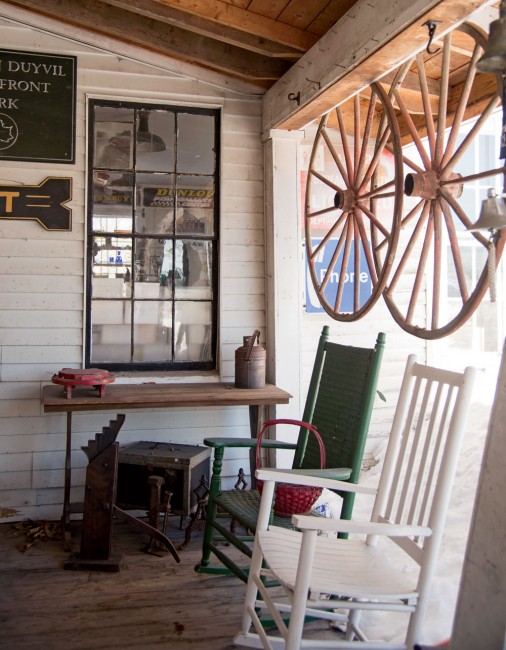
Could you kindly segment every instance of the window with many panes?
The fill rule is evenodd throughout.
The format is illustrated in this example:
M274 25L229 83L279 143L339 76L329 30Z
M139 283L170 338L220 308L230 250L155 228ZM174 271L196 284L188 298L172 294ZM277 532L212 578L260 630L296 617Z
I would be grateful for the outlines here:
M116 370L214 369L216 364L218 223L219 111L214 110L91 100L89 106L88 264L86 365Z

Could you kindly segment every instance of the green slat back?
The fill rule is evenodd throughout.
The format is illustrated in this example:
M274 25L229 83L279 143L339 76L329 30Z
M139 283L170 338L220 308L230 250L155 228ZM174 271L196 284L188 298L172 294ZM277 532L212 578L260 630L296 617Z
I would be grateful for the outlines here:
M325 467L351 467L353 471L350 481L354 482L358 480L375 394L383 343L380 339L385 335L380 334L376 350L342 345L329 342L325 342L325 356L313 414L311 422L316 425L325 445L327 459ZM306 469L320 466L319 446L310 433L301 466Z

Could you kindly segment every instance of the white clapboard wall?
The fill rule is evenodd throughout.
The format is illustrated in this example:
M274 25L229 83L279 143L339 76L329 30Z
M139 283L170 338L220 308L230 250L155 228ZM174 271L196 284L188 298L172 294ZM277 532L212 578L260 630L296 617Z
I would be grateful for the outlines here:
M303 221L300 215L287 224L281 219L274 230L277 251L282 253L276 264L266 260L264 209L264 142L266 135L261 133L261 94L243 83L233 87L218 76L156 55L146 56L123 45L120 52L105 38L85 36L68 27L65 37L40 16L35 26L23 21L26 12L0 2L0 34L3 49L77 56L76 164L46 164L0 161L0 184L39 184L47 175L73 177L72 226L71 232L49 232L33 221L0 220L0 522L27 518L60 518L63 491L66 422L65 415L43 413L40 400L41 389L61 367L81 367L82 360L84 285L86 149L86 97L222 108L220 215L219 321L219 367L214 380L234 381L234 350L242 344L242 337L259 328L262 342L266 341L266 285L282 275L286 258L300 259L298 283L304 285L303 231L287 238L286 228ZM289 343L300 348L300 366L297 371L293 403L281 410L283 417L300 417L298 405L303 405L319 335L324 324L330 324L332 340L373 347L378 331L387 333L387 343L378 387L386 397L386 402L377 399L365 461L373 463L389 430L405 360L409 352L419 352L421 360L426 361L426 343L405 334L392 320L385 306L380 303L369 316L355 323L337 323L324 314L306 314L303 291L293 290L291 276L287 281L291 300L298 300L299 338ZM120 434L120 444L143 440L201 444L206 436L249 436L248 408L215 408L129 411ZM74 413L72 445L72 500L81 499L87 458L81 449L116 413ZM228 451L223 469L224 487L234 485L239 467L249 467L244 451ZM289 315L274 304L272 317L278 324L279 336L293 336L292 310ZM285 176L293 174L293 189L300 195L297 161L292 157L283 162ZM275 357L276 366L288 360ZM283 457L278 459L284 465L291 460ZM283 171L274 164L273 174Z
M180 63L164 70L156 56L150 57L158 63L152 66L125 55L121 56L87 44L84 33L79 41L31 28L18 19L21 13L0 3L0 36L3 49L77 56L76 160L74 165L0 161L0 184L38 184L48 175L72 177L72 231L64 232L47 231L36 222L0 219L0 522L28 517L60 517L63 491L66 415L43 413L40 401L41 389L61 367L81 367L83 334L86 137L86 97L97 97L222 108L220 219L220 279L219 380L234 380L234 350L242 344L242 336L258 328L265 336L264 275L263 159L261 137L261 101L258 94L226 89L220 78L207 77L203 79L181 73ZM121 443L146 440L201 444L204 436L249 436L248 407L187 410L129 411L119 439ZM72 499L82 498L82 488L87 458L81 449L116 413L74 414L72 448ZM233 476L247 460L232 453L224 466L224 476Z

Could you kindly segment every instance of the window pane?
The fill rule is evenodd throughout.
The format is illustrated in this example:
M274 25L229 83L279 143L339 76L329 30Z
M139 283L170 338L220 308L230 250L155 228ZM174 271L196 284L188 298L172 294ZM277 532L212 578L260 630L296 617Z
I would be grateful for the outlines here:
M92 339L91 362L130 362L131 337L130 316L130 302L110 300L108 301L92 300Z
M133 174L114 174L103 172L94 172L92 216L93 230L97 232L115 232L128 233L132 231L133 209L133 185L134 179Z
M212 177L200 176L177 176L177 209L176 230L177 234L184 234L214 236L214 181Z
M497 164L499 155L498 144L499 140L495 135L480 134L478 138L479 154L479 164L481 169L489 170L499 166Z
M211 360L211 332L212 316L211 303L195 302L178 302L175 307L175 320L176 336L175 361L207 361Z
M215 158L214 143L215 139L214 126L214 117L210 116L182 113L178 115L177 161L177 172L185 172L205 174L213 174L215 170Z
M476 162L476 153L474 143L468 148L459 161L453 172L459 173L463 176L471 175L476 172L475 166ZM456 152L460 146L465 138L465 134L459 134L457 139L455 150Z
M94 166L107 169L131 169L133 165L133 143L134 121L134 109L103 107L95 107L95 133Z
M138 111L138 118L136 140L136 169L152 171L171 171L174 167L174 130L175 118L173 113L161 110Z
M186 240L180 240L176 242L176 275L175 296L179 299L212 299L212 242L208 241Z
M135 255L135 292L137 298L170 298L172 290L173 248L173 244L171 240L149 238L136 240ZM141 287L147 284L151 284L150 288L144 287L145 295L141 295Z
M93 241L92 291L92 297L97 298L129 298L131 294L131 264L132 256L131 239L111 237L96 237Z
M172 302L150 301L135 301L134 306L134 362L167 362L172 360Z
M157 174L159 175L143 175L142 185L138 185L136 216L136 231L140 234L167 234L172 235L174 231L174 202L173 195L174 191L173 187L174 179L173 175Z

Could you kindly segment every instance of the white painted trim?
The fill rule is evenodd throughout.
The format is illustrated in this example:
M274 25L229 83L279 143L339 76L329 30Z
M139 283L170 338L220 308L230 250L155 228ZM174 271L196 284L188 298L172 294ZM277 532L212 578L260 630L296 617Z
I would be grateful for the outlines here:
M164 106L170 105L180 107L223 109L226 100L225 99L221 102L209 102L195 101L195 102L165 99L157 99L139 95L138 97L121 95L111 95L105 94L87 93L85 96L85 101L95 100L121 102L140 103Z
M301 326L301 311L300 238L299 183L297 147L303 136L302 132L288 132L271 130L265 143L265 199L266 213L265 217L266 255L266 342L268 379L293 395L288 405L281 405L276 408L276 417L291 417L300 418L302 411L301 397L302 381ZM293 456L277 452L275 461L270 459L271 464L290 463Z

